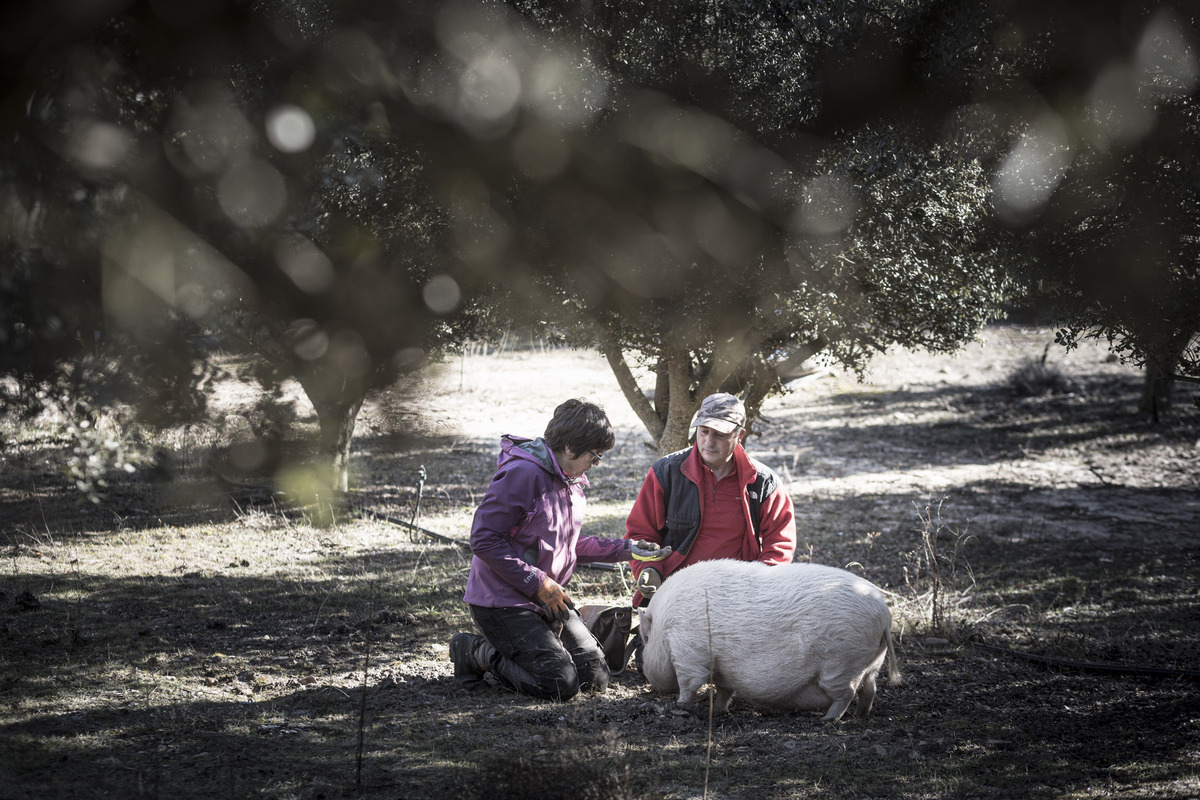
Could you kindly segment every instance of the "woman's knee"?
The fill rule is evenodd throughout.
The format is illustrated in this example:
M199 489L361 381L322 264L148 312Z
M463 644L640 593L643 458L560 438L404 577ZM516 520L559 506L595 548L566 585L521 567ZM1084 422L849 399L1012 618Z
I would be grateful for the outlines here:
M540 669L532 673L535 680L534 695L540 699L569 701L579 693L581 686L581 680L579 672L573 662L568 658L556 660L553 664L547 663Z
M611 679L611 671L606 661L602 658L594 658L576 664L576 668L579 679L579 689L600 693L605 692Z

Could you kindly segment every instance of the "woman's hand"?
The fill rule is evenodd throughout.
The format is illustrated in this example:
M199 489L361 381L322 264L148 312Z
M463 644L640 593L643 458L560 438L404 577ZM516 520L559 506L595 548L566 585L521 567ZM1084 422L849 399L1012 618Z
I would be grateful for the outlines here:
M563 623L569 621L569 609L575 606L563 588L551 578L547 577L537 591L536 598L546 611L549 621Z

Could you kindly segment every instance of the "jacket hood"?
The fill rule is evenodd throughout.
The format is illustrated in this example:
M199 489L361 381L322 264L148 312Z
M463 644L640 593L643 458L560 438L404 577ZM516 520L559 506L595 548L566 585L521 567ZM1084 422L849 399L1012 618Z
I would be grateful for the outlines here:
M501 442L501 450L498 460L498 466L503 464L515 458L519 458L537 463L553 474L558 474L559 470L550 449L542 438L532 439L511 435L503 435Z
M585 486L589 485L585 475L572 480L565 475L548 445L541 437L533 439L507 434L502 437L500 453L497 464L498 468L515 459L530 461L537 464L552 475L556 476L570 485L579 484Z

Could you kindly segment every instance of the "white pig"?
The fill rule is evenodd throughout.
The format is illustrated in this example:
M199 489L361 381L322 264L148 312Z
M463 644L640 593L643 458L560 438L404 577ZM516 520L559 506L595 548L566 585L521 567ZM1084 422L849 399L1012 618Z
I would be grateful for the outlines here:
M696 563L671 575L654 594L648 607L640 610L640 633L644 645L641 668L653 691L678 694L678 703L690 703L705 683L716 687L715 706L719 714L725 712L734 694L767 707L804 711L824 711L825 721L838 720L857 696L856 716L864 720L870 712L876 689L875 679L886 657L890 684L901 682L890 631L891 613L879 588L854 574L834 567L802 563L769 566L761 563L722 559Z

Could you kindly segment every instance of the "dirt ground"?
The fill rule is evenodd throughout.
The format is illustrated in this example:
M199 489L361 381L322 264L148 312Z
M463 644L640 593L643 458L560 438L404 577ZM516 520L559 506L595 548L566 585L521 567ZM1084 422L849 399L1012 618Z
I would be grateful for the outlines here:
M871 719L824 725L817 716L782 714L735 701L728 715L715 719L651 693L631 668L604 692L561 705L519 698L493 685L467 694L451 678L445 642L470 624L460 600L468 562L460 545L404 532L382 518L412 520L441 535L464 539L503 432L538 436L556 403L580 395L604 404L617 430L617 446L590 475L588 533L615 537L654 455L602 359L593 353L538 349L456 357L421 383L364 409L354 456L354 501L363 518L331 529L315 529L269 494L197 488L206 439L193 431L176 482L150 490L135 482L118 486L101 508L64 511L46 460L55 437L9 437L38 447L8 448L1 486L0 593L0 797L301 797L894 798L1200 798L1200 608L1197 561L1200 514L1200 415L1186 386L1177 388L1175 413L1156 425L1136 412L1141 376L1091 344L1066 355L1043 327L996 326L955 358L896 352L875 361L865 383L835 371L817 372L768 402L748 450L783 475L796 505L801 559L848 568L876 581L892 597L904 682L881 688ZM629 595L625 572L581 569L570 587L579 599L617 603ZM1021 394L1011 384L1044 354L1060 393ZM417 516L417 475L425 473Z
M784 475L796 505L802 559L854 568L895 594L906 662L904 686L886 689L882 706L865 730L851 725L825 737L813 720L790 721L739 706L718 729L719 761L733 778L713 795L735 797L795 796L791 771L770 766L745 785L745 759L755 763L764 744L774 758L796 756L805 775L830 770L825 794L850 797L1200 796L1199 605L1197 601L1197 536L1200 532L1200 419L1188 387L1177 387L1174 417L1156 426L1136 412L1141 376L1094 342L1068 354L1053 344L1052 329L998 325L953 358L901 351L876 360L864 381L832 370L792 383L788 394L769 401L748 450ZM500 431L537 435L554 404L571 395L603 403L618 430L618 447L592 475L593 533L621 535L623 516L651 459L642 429L597 356L577 353L517 354L498 359L467 358L448 365L429 404L463 448L480 447L489 459ZM676 717L669 701L647 698L634 673L620 679L601 715L628 740L650 743L698 733L696 720ZM930 645L930 584L920 562L922 530L936 533L945 576L944 623ZM876 761L886 772L899 764L910 780L878 782L828 768L831 752L848 761ZM1044 362L1057 393L1024 394L1012 382ZM936 764L965 758L973 767L943 775ZM1038 658L1096 665L1089 670L1037 662Z

